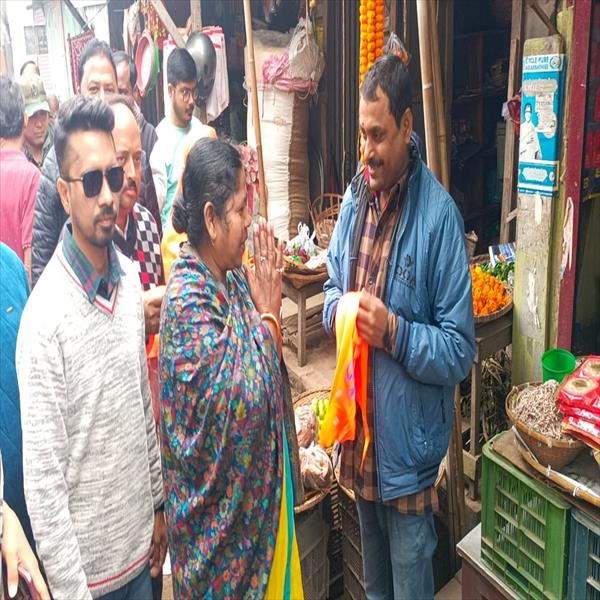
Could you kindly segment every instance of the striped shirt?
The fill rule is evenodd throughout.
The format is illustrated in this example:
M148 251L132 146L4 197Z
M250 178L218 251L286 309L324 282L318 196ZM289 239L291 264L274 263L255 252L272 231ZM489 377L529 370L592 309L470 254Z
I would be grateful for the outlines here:
M406 203L406 196L409 168L407 173L391 191L387 205L381 210L378 195L370 193L366 199L368 206L360 244L354 289L359 290L363 289L383 300L389 259L397 228L400 224ZM356 416L356 435L354 441L346 442L342 445L340 472L340 481L345 487L352 489L367 501L379 501L377 475L376 448L374 442L370 443L367 449L362 469L360 468L365 440L360 409ZM385 502L403 514L417 515L438 510L438 499L436 489L432 486L416 493ZM372 434L374 430L374 408L373 353L370 349L369 360L367 398L367 419L369 430ZM392 353L398 326L397 316L390 312L388 318L388 325L385 339L386 351Z

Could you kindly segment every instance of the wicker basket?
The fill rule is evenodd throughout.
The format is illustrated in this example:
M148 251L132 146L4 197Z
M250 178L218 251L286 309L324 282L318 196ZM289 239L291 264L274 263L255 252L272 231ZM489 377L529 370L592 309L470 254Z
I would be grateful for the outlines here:
M510 299L508 304L504 307L490 314L482 316L474 316L475 325L479 325L493 321L498 319L511 311L513 307L513 302L512 297L507 289L507 293L509 293Z
M330 493L330 488L322 490L309 490L305 489L305 502L300 506L294 508L294 512L297 514L307 511L315 507ZM309 390L296 397L293 401L293 405L294 409L306 405L310 405L313 397L324 397L329 398L330 388L321 388L319 389ZM326 451L330 458L332 449L328 448Z
M325 193L318 196L312 203L310 207L310 212L317 238L320 247L327 248L329 244L341 207L343 196L336 193Z
M518 419L513 411L513 407L520 393L529 386L540 386L540 382L522 384L513 388L507 397L505 406L507 415L509 419L515 427L526 445L540 462L544 465L559 469L570 463L585 448L585 444L569 436L565 436L557 439L539 433Z
M302 263L297 263L288 256L284 256L284 273L294 273L308 276L313 275L321 274L327 271L326 265L322 265L314 269L308 268Z

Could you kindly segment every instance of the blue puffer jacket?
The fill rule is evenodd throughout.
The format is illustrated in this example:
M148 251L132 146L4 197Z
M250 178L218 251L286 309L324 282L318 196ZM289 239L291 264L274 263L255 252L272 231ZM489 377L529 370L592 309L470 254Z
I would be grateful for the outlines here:
M22 438L20 410L20 400L15 361L17 335L23 310L28 297L29 289L25 268L15 253L4 244L0 242L0 451L4 468L4 499L17 515L31 546L35 548L33 536L24 496Z
M396 230L390 255L384 299L385 305L399 317L399 327L393 356L382 350L372 350L369 368L373 369L374 395L374 435L380 498L385 501L411 494L431 486L435 480L439 464L447 450L452 422L454 385L463 380L471 368L475 353L474 326L470 277L465 247L463 221L453 200L424 164L413 144L412 152L415 157L409 180L407 201L403 219ZM332 325L338 298L351 289L349 279L354 245L355 225L361 202L366 202L367 186L362 174L354 178L346 193L328 251L328 279L325 285L324 327L333 336Z

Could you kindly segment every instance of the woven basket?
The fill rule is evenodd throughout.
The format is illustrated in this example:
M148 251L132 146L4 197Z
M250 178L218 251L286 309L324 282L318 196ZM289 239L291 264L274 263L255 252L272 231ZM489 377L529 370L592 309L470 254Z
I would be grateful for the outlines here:
M474 316L475 325L479 325L493 321L498 319L506 314L511 311L513 307L513 302L512 297L509 293L510 299L508 304L504 307L488 315L480 316Z
M300 506L294 508L295 513L297 514L311 509L320 503L330 492L330 488L322 490L305 490L306 501ZM321 388L319 389L309 390L296 397L293 401L293 405L294 409L306 405L310 405L313 397L324 397L329 398L330 388ZM332 448L327 448L326 451L331 460L331 454Z
M307 268L304 264L300 264L293 261L290 257L284 256L284 273L293 273L307 276L320 274L324 273L328 270L325 264L315 269Z
M315 507L321 502L325 499L330 492L330 488L323 490L305 490L305 500L303 504L294 508L294 513L299 514L310 510Z
M585 448L585 444L569 436L564 436L558 439L541 434L518 419L513 411L513 406L521 392L529 386L540 386L540 382L522 384L513 388L507 397L505 405L507 416L518 431L522 439L541 464L559 469L570 463Z
M329 244L341 207L343 196L336 193L325 193L318 196L310 205L310 212L317 238L320 247L327 248Z
M298 273L286 272L283 273L284 279L292 285L296 289L300 289L315 282L325 282L328 276L326 270L315 274L311 274L307 275Z

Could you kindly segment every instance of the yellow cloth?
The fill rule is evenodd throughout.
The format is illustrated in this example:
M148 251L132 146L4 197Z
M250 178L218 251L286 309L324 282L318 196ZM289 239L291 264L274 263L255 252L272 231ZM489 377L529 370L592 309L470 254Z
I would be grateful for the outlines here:
M273 560L266 591L265 600L304 600L303 587L299 555L295 530L295 525L293 505L293 492L289 454L285 430L283 434L284 454L284 472L279 523Z

